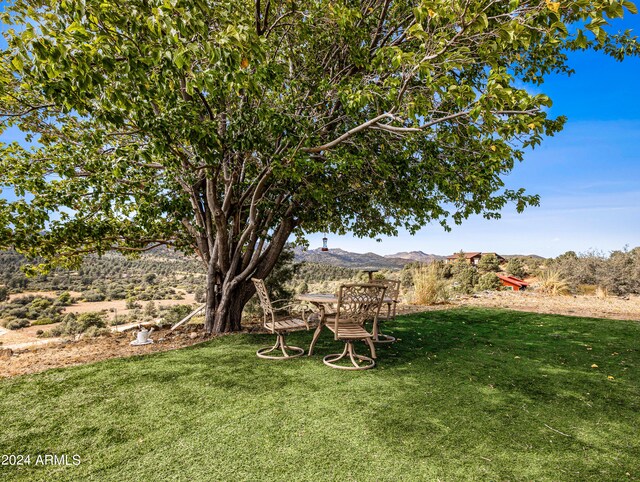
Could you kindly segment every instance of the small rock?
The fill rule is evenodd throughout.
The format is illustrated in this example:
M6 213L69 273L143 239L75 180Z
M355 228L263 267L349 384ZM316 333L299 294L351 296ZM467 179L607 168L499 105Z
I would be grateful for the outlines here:
M8 348L0 348L0 358L10 358L13 354L13 350L12 350Z
M189 338L191 339L195 339L199 337L197 336L199 336L197 332L192 332L189 334Z
M156 341L160 342L162 342L166 341L166 338L162 337L164 338L160 338Z

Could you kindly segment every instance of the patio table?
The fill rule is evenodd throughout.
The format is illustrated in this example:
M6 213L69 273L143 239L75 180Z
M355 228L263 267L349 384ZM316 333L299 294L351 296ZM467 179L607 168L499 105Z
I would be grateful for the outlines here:
M313 353L313 349L323 327L326 323L327 315L332 312L334 307L338 302L338 297L336 294L324 293L311 293L309 294L301 294L296 296L297 300L310 303L317 307L320 313L320 317L319 322L314 334L308 353L310 357ZM378 336L379 330L377 316L373 321L373 338L374 342L380 341ZM385 297L382 303L393 302L393 300Z
M366 273L368 274L368 280L369 282L373 281L373 274L379 271L378 269L372 268L362 268L361 270Z

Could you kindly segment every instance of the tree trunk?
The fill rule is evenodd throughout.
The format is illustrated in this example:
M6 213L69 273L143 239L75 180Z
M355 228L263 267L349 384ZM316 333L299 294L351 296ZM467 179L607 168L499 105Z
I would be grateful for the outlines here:
M207 295L205 317L205 329L207 333L224 333L242 330L241 322L242 314L245 305L255 293L255 288L250 278L254 276L261 279L266 278L271 272L284 248L286 242L294 227L293 217L284 218L269 246L261 252L260 259L250 275L246 269L241 276L246 279L235 279L223 271L218 264L218 260L213 256L209 261L207 275ZM241 272L241 267L231 262L231 269L235 269Z
M219 303L219 291L220 277L215 262L212 258L208 263L206 284L205 317L205 322L204 327L206 332L210 334L213 330L215 322L215 315L217 307Z
M205 319L205 329L207 333L224 333L238 331L242 329L241 321L243 309L246 304L255 293L255 288L250 280L241 283L233 287L224 284L221 286L214 281L208 279L206 308Z

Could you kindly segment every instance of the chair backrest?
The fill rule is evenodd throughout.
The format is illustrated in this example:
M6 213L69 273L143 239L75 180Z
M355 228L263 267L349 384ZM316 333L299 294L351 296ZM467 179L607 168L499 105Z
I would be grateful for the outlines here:
M354 321L361 325L370 319L375 320L379 314L380 308L384 298L386 287L379 284L371 283L366 284L355 284L341 285L338 294L338 305L335 320L335 338L338 339L341 322L350 321Z
M399 297L401 283L397 280L383 279L378 280L373 280L372 283L378 284L382 286L386 286L387 289L385 295L386 298L397 302Z
M253 282L257 292L261 307L263 311L263 325L268 328L273 332L275 331L275 317L273 307L271 303L269 295L263 280L262 279L252 278L252 282ZM271 326L267 326L267 319L269 316L271 319Z

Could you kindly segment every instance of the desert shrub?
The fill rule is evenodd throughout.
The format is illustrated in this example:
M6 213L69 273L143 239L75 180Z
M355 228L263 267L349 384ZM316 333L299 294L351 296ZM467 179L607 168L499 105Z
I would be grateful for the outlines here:
M116 326L124 324L127 322L127 317L122 315L118 315L120 316L116 316L110 320L108 321L109 325L114 326Z
M3 286L0 286L0 302L3 302L8 300L9 298L9 292L7 288Z
M98 302L103 301L106 299L106 295L103 293L95 290L91 290L83 293L83 297L85 301L90 302Z
M548 262L549 266L561 273L568 283L570 288L580 292L580 285L591 285L599 287L609 293L615 295L624 295L632 293L640 293L640 247L632 250L624 249L611 252L608 256L601 252L592 250L581 254L570 251Z
M80 325L82 331L86 331L90 327L94 327L103 328L106 326L105 315L103 312L89 312L81 314L77 318L77 320Z
M468 294L473 292L478 280L478 272L476 268L468 264L465 266L456 266L454 270L454 274L453 278L454 282L454 287L457 292Z
M190 305L176 305L168 307L165 311L164 309L162 319L163 324L168 324L172 325L180 321L194 310L194 306Z
M541 292L552 295L565 295L570 293L569 285L566 279L564 279L559 271L551 269L547 269L541 273L538 279L538 288Z
M430 305L438 303L445 302L449 299L448 284L443 276L441 267L436 263L432 263L425 267L416 268L412 275L414 286L414 303L424 305Z
M45 337L59 337L63 335L63 329L61 325L57 325L59 326L54 327L49 330L45 330L40 336Z
M500 271L500 264L498 259L496 255L492 253L483 255L479 261L477 266L478 270L482 273L494 273Z
M10 330L15 330L26 327L30 326L30 322L26 319L15 319L6 323L5 327Z
M499 289L501 285L500 280L497 275L493 272L489 272L484 274L479 277L478 282L475 288L477 291L490 290L495 290Z
M67 291L65 291L58 296L57 300L58 304L62 306L66 306L70 305L72 301L70 293Z
M87 337L95 337L102 336L110 334L110 330L107 328L100 328L96 326L90 326L85 332L84 330L84 335Z
M12 316L4 315L3 319L0 319L0 326L7 328L6 327L6 326L10 321L14 321L16 318Z
M307 282L303 280L299 282L295 289L296 293L299 294L305 294L309 292L309 287Z
M636 248L631 251L624 250L612 252L607 260L600 265L600 269L597 274L597 279L598 285L609 293L617 295L623 295L631 293L640 293L640 248Z
M125 303L126 309L133 310L142 308L142 305L134 298L127 298Z
M56 322L60 320L47 317L43 317L33 321L31 323L32 326L37 326L48 325Z
M28 313L28 308L27 308L23 306L19 306L14 308L9 309L6 313L6 315L12 316L16 318L25 318L26 320Z
M513 258L508 261L506 268L508 274L517 278L524 278L527 274L525 267L523 263L519 258Z
M30 304L30 308L38 311L43 310L49 307L53 304L53 300L49 298L36 297Z
M597 285L589 284L579 284L576 290L578 294L587 295L595 295L597 290Z
M145 305L144 312L145 317L152 318L156 317L158 314L157 308L154 302L150 301Z
M110 286L107 292L107 295L110 300L116 300L125 299L127 295L126 289L124 287L120 286Z
M105 328L106 326L105 314L101 312L88 312L76 316L75 314L67 314L63 319L61 324L44 333L44 336L54 336L75 335L83 333L92 328Z
M194 295L195 301L199 303L204 303L206 299L206 292L204 288L205 287L199 286L195 289Z
M31 303L36 297L33 295L25 295L27 296L22 296L13 300L12 300L11 304L14 305L20 305L25 306Z
M406 289L413 286L413 271L420 265L409 267L412 265L407 265L400 271L400 276L401 286Z

